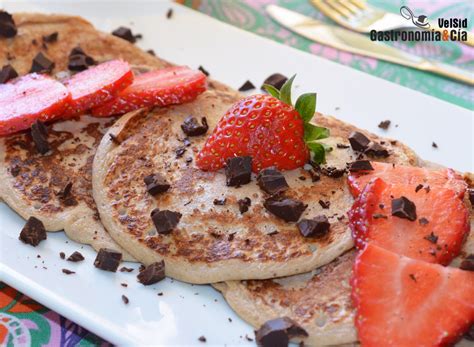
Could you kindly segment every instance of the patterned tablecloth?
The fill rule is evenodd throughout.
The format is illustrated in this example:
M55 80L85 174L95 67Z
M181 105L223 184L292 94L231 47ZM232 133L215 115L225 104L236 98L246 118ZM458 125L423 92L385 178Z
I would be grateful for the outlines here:
M197 7L200 11L225 22L274 40L334 61L422 92L472 110L474 105L474 88L430 74L388 63L339 51L310 41L291 33L275 23L265 14L264 7L272 2L327 22L332 22L305 0L206 0L202 1L184 0L186 5ZM108 345L108 343L72 322L23 295L7 285L0 283L0 345L15 346L85 346ZM404 0L379 1L371 0L370 3L389 11L398 13L401 5L407 5L416 13L426 15L430 18L444 17L467 18L470 25L474 19L474 6L471 1L437 0L425 1ZM473 71L474 67L474 48L464 46L454 42L430 43L399 42L393 45L414 54L437 60Z

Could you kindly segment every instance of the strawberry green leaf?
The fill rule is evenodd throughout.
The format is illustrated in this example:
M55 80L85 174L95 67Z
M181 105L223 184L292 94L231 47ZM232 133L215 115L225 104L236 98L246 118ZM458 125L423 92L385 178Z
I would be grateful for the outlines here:
M325 162L325 149L323 145L319 143L315 142L307 143L308 147L312 153L313 158L312 158L314 162L318 163L316 164L321 164Z
M293 75L291 78L284 83L280 90L280 100L285 103L291 106L292 105L291 94L291 90L293 81L296 76L297 75Z
M307 123L311 120L314 115L316 107L316 93L308 93L300 95L296 102L295 107L297 111L301 116L304 122Z
M273 86L268 84L264 84L263 87L263 89L267 91L269 94L278 99L280 99L280 91Z
M316 126L309 123L305 123L304 126L305 140L306 142L310 142L322 139L328 138L330 135L329 129L322 127Z

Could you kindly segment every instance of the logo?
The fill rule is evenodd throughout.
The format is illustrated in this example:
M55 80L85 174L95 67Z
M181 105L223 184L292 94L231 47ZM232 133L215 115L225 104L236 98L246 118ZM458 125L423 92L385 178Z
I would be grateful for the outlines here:
M411 10L411 9L406 6L402 6L400 9L400 13L402 17L408 20L411 20L414 25L420 28L425 29L429 29L430 25L425 15L415 16Z
M436 27L436 25L431 25L426 15L422 15L416 16L410 8L406 6L402 6L400 9L400 15L405 19L412 22L417 28L424 29L422 30L394 30L382 31L370 30L370 39L373 41L404 41L427 42L454 41L467 41L467 34L468 22L467 18L438 18L436 30L432 27Z

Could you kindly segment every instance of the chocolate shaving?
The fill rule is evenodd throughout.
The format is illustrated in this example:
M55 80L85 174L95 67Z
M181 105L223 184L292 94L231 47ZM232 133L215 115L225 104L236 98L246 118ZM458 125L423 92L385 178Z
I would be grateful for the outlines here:
M321 173L328 177L335 178L339 178L343 176L346 171L345 169L339 169L335 167L322 167L320 170Z
M59 254L61 259L65 259L65 253L64 252L60 252Z
M116 272L119 265L122 260L122 253L109 249L105 248L101 248L98 253L94 262L94 266L102 270L113 272Z
M63 271L62 272L67 275L75 274L75 272L71 270L65 268L61 270Z
M151 285L157 283L165 278L165 264L163 260L162 261L153 263L149 265L137 275L138 281L144 285Z
M415 189L415 191L416 193L423 188L423 184L418 184Z
M168 19L171 19L173 15L173 9L172 8L168 9L168 10L166 14L166 18Z
M198 69L199 70L205 75L208 76L211 74L202 66L199 66Z
M41 52L39 52L34 58L32 62L32 67L31 65L30 73L51 73L55 66L55 63L52 61Z
M0 37L8 38L12 38L13 37L17 34L17 28L15 24L14 20L11 14L5 11L0 11Z
M438 145L434 142L432 142L432 147L434 148L438 148Z
M248 211L250 206L251 206L251 199L247 197L243 198L245 199L239 199L238 202L239 210L241 214L243 214Z
M31 245L35 247L43 240L47 239L46 231L44 226L42 222L37 218L32 216L27 221L20 233L19 238L23 243Z
M301 338L308 337L308 333L300 326L296 322L291 319L287 317L281 317L283 318L278 318L265 322L255 333L256 340L258 345L264 347L288 346L289 340L297 337Z
M329 209L330 207L330 201L326 201L320 200L318 202L323 209Z
M248 80L237 90L243 92L245 91L252 90L256 88L253 83Z
M387 130L389 127L391 123L391 121L389 120L384 120L386 121L381 121L378 125L378 127L384 130Z
M121 267L119 271L122 272L132 272L134 269L133 268Z
M14 68L9 64L4 66L3 66L1 70L0 71L0 84L2 84L6 83L11 80L19 76L18 75L18 74Z
M46 126L40 120L36 120L36 121L31 127L31 135L36 148L39 153L44 155L45 154L50 150L49 144L47 140L48 135Z
M340 149L344 149L351 148L349 147L351 146L347 145L341 143L337 143L339 144L336 144L336 147Z
M403 196L401 197L396 199L392 199L392 215L401 218L407 219L411 221L415 221L417 218L416 211L416 207L414 203L407 198Z
M124 304L128 304L129 302L129 300L127 296L123 295L121 297Z
M287 77L279 73L274 73L265 79L261 88L263 90L264 90L263 86L266 85L270 85L279 90L281 89L281 88L288 79Z
M67 261L75 262L79 262L84 260L85 259L83 255L80 252L76 251L70 255L67 259Z
M209 127L206 118L204 117L201 118L201 123L203 124L199 124L197 119L195 117L189 116L188 116L180 127L187 136L198 136L203 135L208 131Z
M168 210L159 210L158 208L151 211L151 217L156 229L159 234L169 234L173 230L174 230L177 225L182 217L181 213Z

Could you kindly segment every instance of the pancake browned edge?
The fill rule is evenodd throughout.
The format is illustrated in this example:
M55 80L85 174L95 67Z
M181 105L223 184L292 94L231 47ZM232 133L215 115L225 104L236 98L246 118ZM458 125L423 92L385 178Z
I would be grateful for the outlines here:
M81 243L90 244L97 250L103 247L122 250L125 260L132 260L131 256L114 243L101 224L92 195L91 170L95 150L107 128L114 123L115 118L96 118L83 116L79 118L55 123L50 127L48 140L52 150L44 156L37 154L28 131L0 138L0 198L24 218L34 216L43 221L47 231L64 230L70 238ZM138 67L162 69L170 64L143 51L126 41L108 34L97 31L90 23L78 17L29 13L16 13L14 17L19 32L16 37L9 39L0 38L0 67L10 63L20 75L28 73L31 67L32 60L38 52L42 52L56 64L53 74L66 75L69 51L78 45L96 60L101 61L120 58ZM67 207L57 195L70 181L72 185L71 199ZM43 44L42 37L58 32L58 42Z
M334 178L322 175L320 181L312 183L311 174L302 168L283 173L290 187L286 195L309 205L301 218L311 218L319 214L326 214L331 222L331 232L322 239L305 238L299 233L295 224L285 222L270 214L263 206L265 195L257 185L254 176L251 182L238 188L226 186L223 170L216 172L202 172L194 166L194 156L202 147L207 137L225 112L241 95L234 91L215 90L206 92L191 103L152 111L136 111L122 117L107 132L119 138L120 144L110 142L105 135L98 149L93 163L93 191L102 222L114 240L145 265L164 259L168 276L191 283L212 283L226 280L274 278L307 272L330 262L353 246L349 229L344 218L353 201L344 177ZM332 136L324 142L332 145L334 149L328 156L327 166L345 169L347 163L355 160L358 155L349 148L338 148L337 143L348 145L348 136L356 127L319 114L316 121L332 129ZM156 207L182 213L182 219L170 235L157 234L150 217L151 211ZM180 126L189 114L197 118L206 117L210 128L207 135L191 138L191 147L185 147L182 140L185 136ZM392 154L388 160L395 163L417 165L418 160L412 151L400 143L387 141L386 146ZM156 173L162 174L171 184L170 190L156 197L151 196L146 190L143 177ZM238 201L247 197L251 199L249 211L242 214L239 210ZM226 198L225 206L215 206L212 201L219 198ZM323 209L319 200L331 202L329 209ZM185 149L183 156L177 156L176 151L179 147Z

